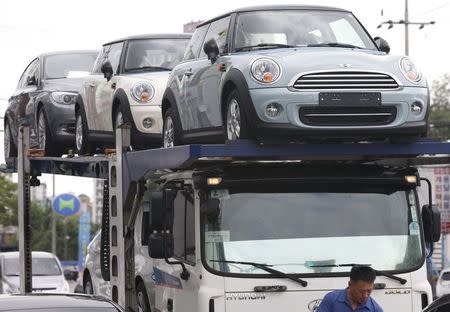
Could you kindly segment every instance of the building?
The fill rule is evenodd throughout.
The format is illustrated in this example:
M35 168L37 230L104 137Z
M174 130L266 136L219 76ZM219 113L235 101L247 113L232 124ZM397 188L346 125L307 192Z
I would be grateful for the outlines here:
M197 22L192 21L183 25L183 32L186 33L194 33L197 26L203 22L203 21L198 20L200 21L195 21Z

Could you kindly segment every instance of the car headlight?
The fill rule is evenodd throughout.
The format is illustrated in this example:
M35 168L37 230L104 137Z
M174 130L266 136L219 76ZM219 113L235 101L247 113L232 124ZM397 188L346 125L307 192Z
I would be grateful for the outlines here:
M71 104L75 104L77 96L77 93L65 92L52 92L51 95L52 100L57 103L60 104L65 104L69 105Z
M155 94L155 90L152 84L151 84L147 82L137 82L132 86L131 90L131 94L135 100L141 103L145 103L150 101L154 96Z
M281 68L279 64L275 61L271 59L267 58L259 58L252 63L251 68L251 73L254 78L259 82L264 83L272 83L276 81L280 77L281 73Z
M422 75L418 69L414 64L408 57L405 57L400 60L400 67L403 74L408 80L414 83L418 83L422 79Z

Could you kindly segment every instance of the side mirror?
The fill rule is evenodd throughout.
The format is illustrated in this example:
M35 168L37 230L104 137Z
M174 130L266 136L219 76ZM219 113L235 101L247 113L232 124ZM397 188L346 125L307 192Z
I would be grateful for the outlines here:
M27 79L27 86L37 85L37 81L35 76L29 76Z
M174 239L172 233L151 233L149 237L149 249L148 247L149 256L154 259L164 259L173 257L174 253Z
M108 81L112 78L113 74L113 71L112 66L109 60L107 60L102 64L101 69L102 73L104 74L104 78L108 79L106 80Z
M424 205L422 208L422 218L424 230L425 241L431 243L439 241L441 234L441 215L439 210L436 205L431 205L431 207L428 205Z
M386 53L387 55L390 51L390 47L387 41L380 37L375 37L374 39L375 43L379 49L381 51Z
M214 40L216 39L211 39L204 43L203 49L205 53L208 57L212 64L215 63L219 55L219 49L216 41Z
M218 218L220 214L220 200L216 198L210 198L203 203L200 208L201 213L205 215L211 223L217 222Z

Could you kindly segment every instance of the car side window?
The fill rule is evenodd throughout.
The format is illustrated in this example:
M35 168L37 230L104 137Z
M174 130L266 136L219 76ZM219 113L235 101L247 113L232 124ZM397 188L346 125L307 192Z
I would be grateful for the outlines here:
M117 73L120 61L121 54L124 42L120 42L105 46L104 47L101 53L97 59L95 64L94 67L94 73L101 73L101 67L103 63L107 60L109 60L111 64L113 69L113 73Z
M195 263L195 226L194 209L193 194L192 190L179 190L174 200L174 221L173 225L174 245L174 256L179 259L192 263Z
M28 66L25 70L20 79L18 84L18 88L26 88L28 84L28 78L34 76L35 76L36 80L39 79L39 59L34 59Z
M219 50L220 54L227 52L228 49L227 44L227 40L230 21L230 16L228 16L223 18L212 23L211 24L206 35L204 42L206 42L211 39L215 39L217 43ZM203 50L203 44L202 46L200 56L200 58L207 57Z
M197 28L192 37L189 43L187 48L186 48L183 60L189 60L194 59L198 57L204 41L205 36L209 26L209 24L208 24L201 27Z

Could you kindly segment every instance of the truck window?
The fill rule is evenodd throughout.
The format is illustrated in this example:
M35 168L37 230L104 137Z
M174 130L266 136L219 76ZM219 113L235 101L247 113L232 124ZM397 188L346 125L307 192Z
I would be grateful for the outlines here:
M195 222L194 215L193 192L190 190L179 190L174 200L174 224L173 228L174 242L174 256L179 259L192 263L195 263Z

